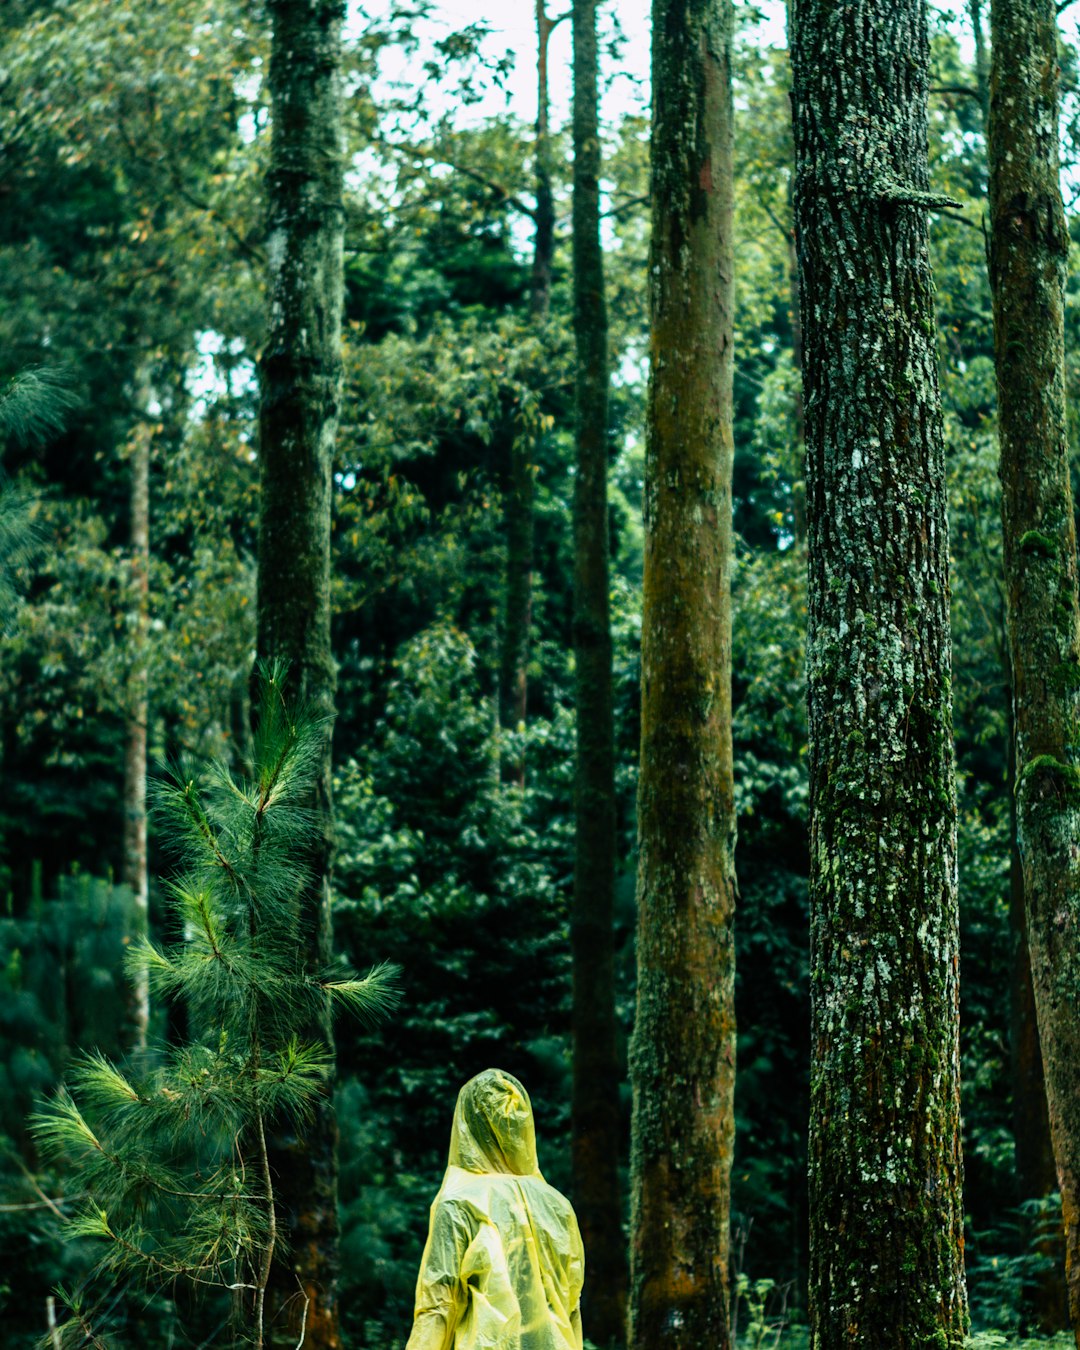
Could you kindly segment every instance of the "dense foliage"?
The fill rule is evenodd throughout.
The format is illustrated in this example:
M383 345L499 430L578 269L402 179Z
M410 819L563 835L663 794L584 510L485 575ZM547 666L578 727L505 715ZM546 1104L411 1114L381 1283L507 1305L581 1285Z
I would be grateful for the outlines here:
M521 1077L534 1097L544 1174L569 1188L569 910L573 871L572 404L566 127L555 126L553 164L558 225L551 312L540 329L528 314L532 129L493 94L533 59L528 49L509 60L483 22L453 31L420 0L349 21L344 403L335 470L332 598L337 691L335 933L341 961L362 970L383 959L402 966L402 1007L386 1027L339 1034L343 1322L348 1345L374 1350L403 1342L429 1204L443 1167L455 1091L470 1074L495 1063ZM137 607L128 515L129 468L136 437L150 437L152 557L147 644L150 754L247 766L257 484L255 368L262 328L261 178L267 153L266 37L255 8L221 0L16 0L0 14L0 467L0 1045L0 1309L10 1350L29 1348L45 1332L53 1287L62 1281L79 1307L101 1240L61 1236L95 1178L40 1154L26 1118L76 1062L92 1090L128 1050L123 957L133 925L121 873L123 747ZM798 323L790 217L789 71L774 5L737 5L734 723L738 838L736 1147L733 1198L740 1343L761 1346L805 1311L808 1012L804 535ZM970 1298L979 1344L1037 1330L1031 1295L1054 1251L1033 1233L1015 1184L1008 1011L1010 827L990 307L981 219L986 188L984 136L968 18L934 7L930 157L934 186L964 205L931 221L950 487L955 717L959 769L964 1128ZM619 1035L624 1054L632 1015L645 321L647 126L639 103L620 94L621 45L607 15L604 221L613 376L609 465L619 849L616 904ZM537 494L527 724L499 726L498 679L506 558L503 510L514 443L526 436ZM215 1343L217 1308L170 1287L149 1302L140 1291L106 1305L109 1345ZM202 1031L194 1018L155 998L149 1055L108 1083L167 1073ZM151 824L151 932L156 944L196 941L172 905L164 830ZM1080 152L1073 48L1064 46L1066 182ZM1070 393L1078 392L1076 280L1066 314ZM499 773L507 751L525 762L524 787Z

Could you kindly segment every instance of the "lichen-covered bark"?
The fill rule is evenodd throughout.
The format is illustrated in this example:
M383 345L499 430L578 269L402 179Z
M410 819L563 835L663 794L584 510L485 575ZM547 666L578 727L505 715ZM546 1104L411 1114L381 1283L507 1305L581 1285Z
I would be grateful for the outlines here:
M303 957L310 969L327 966L331 955L329 886L332 840L330 781L330 720L333 714L335 675L330 642L330 528L332 459L340 396L343 215L342 198L343 149L340 98L340 53L344 0L269 0L273 28L270 71L272 142L267 184L269 281L267 334L261 360L260 467L257 651L261 659L283 658L289 662L291 690L327 716L322 767L313 804L321 829L312 850L313 881L301 899L309 937ZM339 1346L337 1307L337 1133L329 1091L303 1133L278 1133L271 1142L271 1163L290 1253L274 1272L273 1344L296 1346L306 1302L306 1348L318 1350ZM333 1048L329 1008L309 1031Z
M601 1347L624 1344L627 1275L618 1179L620 1145L619 1072L615 1026L613 930L615 846L614 741L609 589L607 482L608 443L607 412L609 378L603 264L599 227L599 177L601 154L598 117L598 62L595 0L574 0L572 10L574 82L573 101L573 283L576 356L575 399L576 469L573 512L575 562L573 628L577 745L575 784L575 865L572 922L573 1005L572 1016L573 1060L572 1143L574 1192L588 1263L583 1307L585 1335Z
M795 11L796 215L801 276L808 478L809 582L808 668L811 796L812 1038L810 1150L810 1306L813 1350L915 1350L961 1346L967 1318L963 1276L958 1031L958 941L945 474L926 207L935 200L928 190L927 146L928 45L923 0L899 0L887 7L867 1L798 0Z
M647 423L637 958L638 990L633 1050L631 1346L636 1350L725 1350L728 1345L728 1267L735 1055L734 1005L735 814L731 728L732 378L733 374L731 0L653 0L652 242L650 263L651 367Z
M994 307L1005 569L1015 728L1017 836L1023 867L1028 937L1051 1132L1064 1218L1069 1311L1080 1347L1080 767L1080 610L1077 598L1076 540L1069 474L1064 361L1064 283L1069 241L1059 183L1057 35L1054 0L991 0L990 155L991 273Z

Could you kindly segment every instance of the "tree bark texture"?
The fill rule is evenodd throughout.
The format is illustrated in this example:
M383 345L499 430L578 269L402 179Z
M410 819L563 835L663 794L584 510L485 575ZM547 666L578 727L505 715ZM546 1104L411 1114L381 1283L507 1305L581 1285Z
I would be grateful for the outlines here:
M1016 760L1017 839L1022 862L1029 946L1051 1133L1065 1230L1068 1301L1074 1332L1080 1347L1080 842L1080 633L1074 517L1069 473L1064 360L1064 285L1069 241L1059 182L1057 33L1054 0L992 0L989 145L991 242L1007 617L1012 664Z
M730 1181L734 1132L735 1021L734 1016L735 809L731 717L731 647L733 288L732 6L729 0L653 0L652 240L650 261L651 367L647 420L637 955L638 989L633 1051L631 1346L636 1350L727 1350Z
M619 1072L615 1018L613 929L616 819L615 812L612 650L609 607L609 531L607 501L608 429L608 353L599 203L600 146L596 0L573 0L573 290L576 355L575 399L576 469L573 510L575 567L573 624L577 742L575 785L575 873L571 929L573 978L572 1013L573 1064L572 1137L574 1195L589 1264L583 1305L585 1334L600 1347L625 1344L627 1273L618 1177L620 1147Z
M313 804L321 829L312 853L313 882L300 898L308 936L303 958L310 970L327 967L332 954L329 888L332 845L331 736L335 680L330 637L330 538L332 457L340 401L343 213L342 196L343 148L340 83L342 0L269 0L273 27L270 70L272 137L267 187L268 328L261 360L260 467L257 651L263 661L281 657L289 664L289 690L327 718L321 770ZM318 1350L339 1346L337 1295L337 1133L329 1085L313 1120L301 1133L278 1132L270 1142L271 1164L290 1254L273 1272L273 1344L295 1346L306 1309L306 1348ZM309 1033L334 1049L328 1007Z
M151 429L144 421L135 427L131 449L130 532L134 602L131 617L131 650L133 662L128 682L125 734L123 793L123 840L121 880L133 893L132 940L148 936L149 891L147 844L147 744L149 709L148 639L150 546L149 535L149 484ZM128 1000L128 1044L137 1051L146 1048L150 1006L148 973L142 970L130 977ZM150 403L149 388L140 391L140 405L144 412Z
M808 475L809 583L808 676L811 807L811 932L810 1313L813 1350L912 1350L961 1346L967 1320L963 1268L958 1021L958 934L946 493L927 219L928 44L923 0L879 4L796 0L793 54L797 160L796 213L801 278Z

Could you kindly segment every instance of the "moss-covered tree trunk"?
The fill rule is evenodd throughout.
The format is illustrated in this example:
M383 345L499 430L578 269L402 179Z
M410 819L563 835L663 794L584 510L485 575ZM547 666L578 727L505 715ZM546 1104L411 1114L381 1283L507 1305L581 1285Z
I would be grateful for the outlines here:
M1006 651L1003 660L1010 703L1006 724L1007 788L1010 810L1009 920L1012 946L1010 968L1010 1062L1016 1203L1049 1197L1057 1192L1057 1177L1051 1138L1028 937L1023 866L1017 836L1016 779L1016 744L1012 700L1011 662ZM1044 1265L1024 1292L1023 1331L1031 1321L1041 1333L1052 1334L1070 1326L1065 1283L1063 1234L1060 1218L1053 1212L1035 1215L1025 1226L1025 1242L1044 1258Z
M269 261L268 326L261 362L260 467L257 650L262 659L283 658L289 663L290 688L326 715L321 768L313 805L320 828L311 853L312 882L301 898L308 937L302 958L310 969L326 966L332 953L329 887L332 840L330 764L335 675L330 642L330 539L332 459L340 395L343 219L342 194L343 150L340 93L341 30L345 0L269 0L273 28L270 69L272 136L268 182L267 250ZM337 1303L337 1134L329 1086L313 1121L297 1134L279 1133L271 1142L271 1161L290 1251L273 1275L273 1344L296 1346L306 1308L305 1348L316 1350L339 1346ZM328 1008L309 1030L326 1044L333 1045Z
M1064 359L1064 283L1069 241L1059 182L1057 33L1054 0L991 0L990 150L991 283L994 306L1005 569L1016 744L1017 835L1022 864L1028 937L1052 1141L1063 1208L1069 1311L1080 1347L1080 841L1080 609L1077 597L1076 539L1069 472Z
M729 1346L728 1273L735 1053L734 1005L735 814L731 719L731 647L733 284L732 6L729 0L653 0L652 240L650 262L651 366L647 421L637 955L638 991L633 1050L631 1345L636 1350L725 1350Z
M1058 1189L1051 1141L1028 940L1022 862L1017 840L1015 731L1013 717L1013 678L1004 611L1002 615L1002 669L1009 705L1006 729L1007 790L1009 798L1010 846L1009 870L1011 955L1010 972L1010 1065L1015 1163L1016 1201L1047 1197ZM1028 1226L1026 1237L1048 1260L1031 1288L1033 1314L1040 1330L1049 1334L1069 1325L1065 1291L1062 1237L1059 1223L1041 1215ZM968 0L968 12L974 38L976 90L989 136L990 74L983 14L983 0Z
M809 576L808 664L811 810L811 938L810 1307L814 1350L935 1350L961 1346L967 1318L963 1271L958 1031L958 941L946 493L927 216L928 41L923 0L897 0L889 6L797 0L794 30L798 244L801 276L807 445Z
M573 503L575 564L573 624L577 744L575 783L575 862L572 922L572 1036L573 1042L572 1143L574 1195L589 1264L584 1299L584 1333L601 1348L625 1343L627 1267L618 1179L620 1147L619 1072L615 1018L613 930L616 817L615 813L612 657L609 605L609 532L607 498L608 431L607 416L609 381L603 259L600 237L600 149L596 0L573 0L573 286L576 357L575 402L576 471Z

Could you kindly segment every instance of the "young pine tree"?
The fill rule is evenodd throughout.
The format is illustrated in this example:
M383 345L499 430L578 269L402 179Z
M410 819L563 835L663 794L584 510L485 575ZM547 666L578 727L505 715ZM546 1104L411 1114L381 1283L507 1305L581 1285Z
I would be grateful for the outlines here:
M144 940L131 955L132 966L146 971L153 991L185 1002L193 1035L188 1043L168 1050L160 1064L141 1076L128 1075L100 1054L85 1055L69 1077L69 1088L34 1123L40 1145L67 1155L77 1167L89 1203L71 1225L72 1234L102 1239L100 1271L119 1280L141 1276L149 1285L179 1283L235 1295L234 1338L263 1347L267 1284L282 1238L266 1139L271 1128L284 1119L303 1123L327 1090L328 1048L301 1038L299 1029L312 1022L313 1006L328 998L369 1017L394 1000L393 970L383 965L361 979L340 971L307 972L299 896L309 881L304 860L317 820L309 807L313 777L319 772L324 730L316 718L292 711L282 699L280 671L264 672L251 777L239 777L217 764L201 783L185 772L175 774L159 791L157 812L162 829L176 846L183 869L165 888L174 925L184 938L166 952ZM68 1325L76 1341L87 1334L86 1316L79 1309Z

